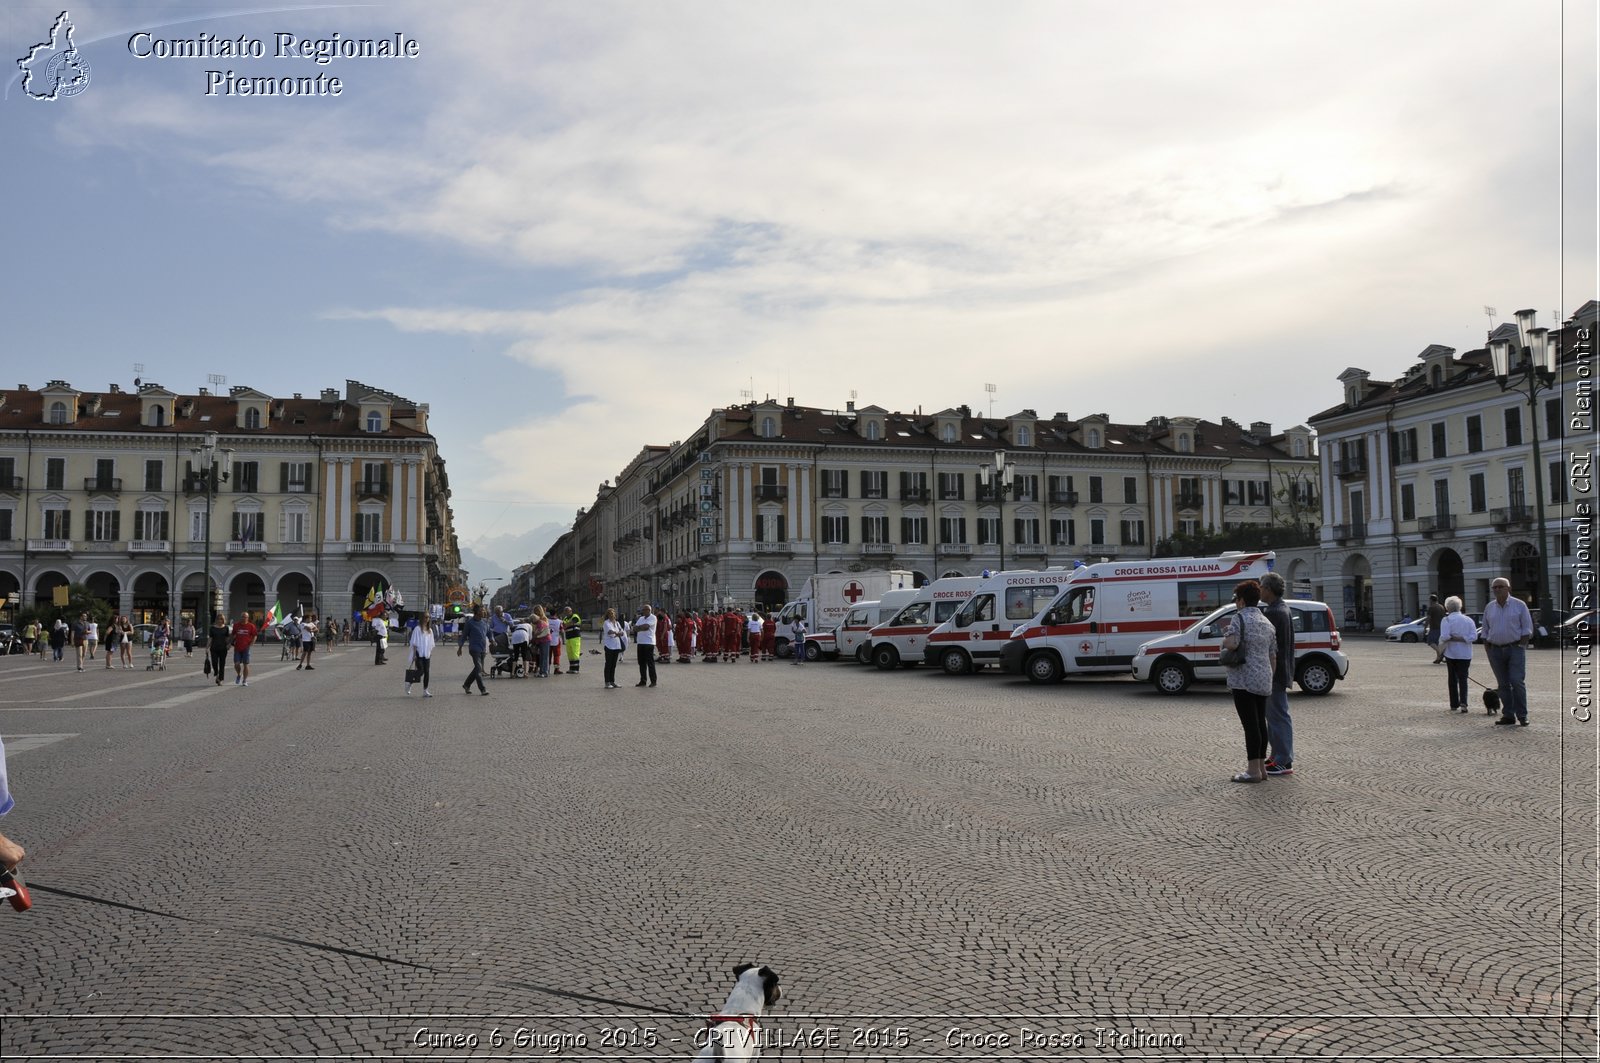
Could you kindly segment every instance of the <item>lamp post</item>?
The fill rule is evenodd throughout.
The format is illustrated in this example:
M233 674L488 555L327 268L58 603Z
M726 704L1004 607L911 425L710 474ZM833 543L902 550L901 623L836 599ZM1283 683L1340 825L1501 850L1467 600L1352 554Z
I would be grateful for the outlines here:
M999 571L1005 571L1004 556L1004 497L1013 490L1015 475L1015 463L1010 461L1003 450L994 451L992 469L981 464L978 468L978 478L981 485L986 475L988 480L988 486L999 509L999 520L996 539L999 549Z
M1489 350L1493 372L1502 391L1526 386L1530 417L1529 429L1533 463L1539 570L1538 598L1542 621L1548 623L1553 617L1546 536L1543 472L1538 439L1538 392L1552 388L1556 379L1557 345L1552 343L1548 329L1535 327L1536 311L1526 308L1515 313L1520 342L1515 353L1511 340L1503 338L1490 341ZM1520 354L1520 359L1512 365L1513 353Z
M204 434L201 445L191 448L191 452L199 461L196 476L205 492L206 506L204 545L204 610L203 644L208 645L213 613L213 583L211 565L211 553L213 498L219 483L230 480L233 448L220 448L223 463L219 470L216 459L219 437L217 432L209 431Z

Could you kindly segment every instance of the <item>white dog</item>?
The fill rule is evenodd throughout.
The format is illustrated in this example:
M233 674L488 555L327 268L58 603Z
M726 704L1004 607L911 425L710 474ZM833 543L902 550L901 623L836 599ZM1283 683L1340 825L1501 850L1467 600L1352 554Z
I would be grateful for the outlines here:
M760 1056L759 1018L767 1008L780 999L779 974L767 967L746 962L734 968L735 984L721 1009L706 1019L705 1044L693 1058L698 1059L752 1060Z

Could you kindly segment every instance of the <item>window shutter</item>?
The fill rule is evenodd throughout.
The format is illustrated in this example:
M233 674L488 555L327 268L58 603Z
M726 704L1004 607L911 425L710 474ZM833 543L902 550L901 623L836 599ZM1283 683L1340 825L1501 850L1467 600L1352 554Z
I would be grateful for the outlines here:
M787 541L786 530L786 515L780 514L776 517L777 527L777 535L775 541L779 542L783 542Z
M115 510L111 512L110 533L110 540L114 542L121 540L120 529L120 510Z
M849 525L848 517L840 517L838 520L840 531L840 543L845 544L850 544Z
M69 508L68 510L62 510L61 533L62 538L68 540L72 539L71 526L71 512Z
M1014 542L1020 544L1024 543L1024 521L1020 518L1014 519Z
M287 493L289 484L289 463L285 462L280 462L280 480L279 493Z

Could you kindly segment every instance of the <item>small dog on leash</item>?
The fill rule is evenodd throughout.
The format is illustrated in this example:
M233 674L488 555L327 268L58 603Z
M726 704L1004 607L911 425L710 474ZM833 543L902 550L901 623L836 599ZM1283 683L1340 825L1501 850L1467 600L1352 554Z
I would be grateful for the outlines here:
M705 1044L693 1058L724 1060L753 1060L760 1056L759 1018L766 1008L776 1003L780 998L779 975L769 967L746 963L734 968L735 984L721 1009L706 1018Z

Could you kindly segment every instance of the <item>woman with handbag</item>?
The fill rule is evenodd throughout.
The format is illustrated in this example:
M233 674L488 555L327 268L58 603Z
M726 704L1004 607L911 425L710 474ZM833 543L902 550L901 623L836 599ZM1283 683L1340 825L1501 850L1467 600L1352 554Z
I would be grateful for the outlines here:
M425 612L411 631L409 642L410 657L405 677L405 693L409 697L413 683L420 680L423 686L423 698L431 698L433 694L428 690L430 679L430 659L435 646L435 638L431 624L431 619Z
M604 689L617 689L616 676L616 665L626 646L625 630L619 621L615 608L607 608L602 625L602 642L605 654L604 675Z
M1236 610L1233 622L1224 638L1219 660L1227 669L1227 680L1244 733L1247 756L1246 770L1231 777L1234 783L1258 783L1266 780L1265 761L1267 740L1266 701L1271 692L1277 652L1275 628L1258 607L1261 589L1255 580L1245 580L1235 586L1233 599Z

